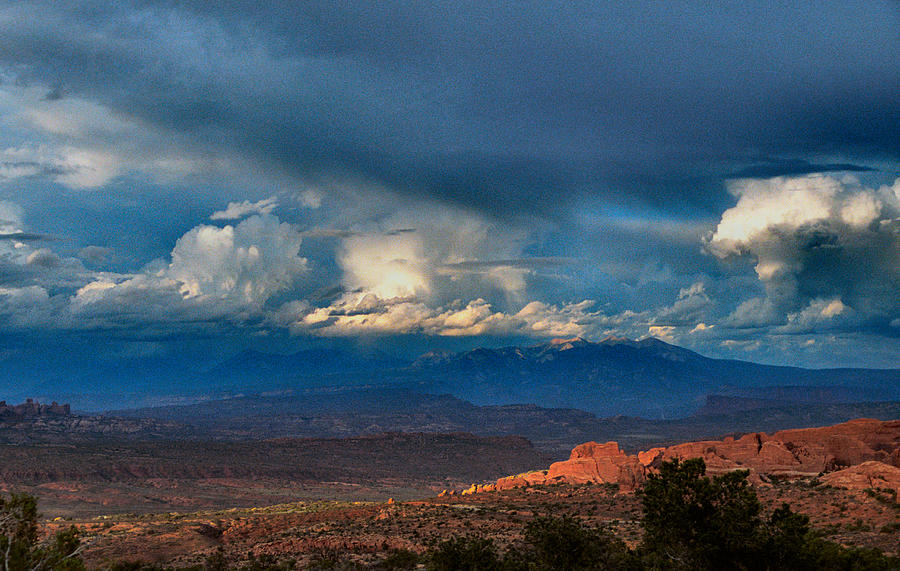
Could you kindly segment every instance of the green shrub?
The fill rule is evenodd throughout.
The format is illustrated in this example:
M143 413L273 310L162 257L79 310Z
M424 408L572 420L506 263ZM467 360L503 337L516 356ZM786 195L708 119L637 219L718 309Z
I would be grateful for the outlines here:
M794 513L786 503L775 510L766 521L760 517L760 505L754 491L746 481L747 472L733 472L711 478L705 476L705 465L702 459L693 459L682 462L676 460L662 464L659 474L650 476L641 494L644 508L644 540L641 550L643 566L655 569L723 569L817 571L900 569L900 559L887 556L875 549L849 549L820 538L810 529L808 516Z
M542 570L558 570L621 569L626 567L630 560L629 551L622 541L602 530L587 528L577 520L569 516L559 517L540 517L526 524L524 539L528 547L526 553L531 569Z
M502 563L497 550L492 540L475 536L466 536L464 537L457 537L440 543L429 555L426 567L429 571L501 571Z
M682 461L676 460L662 464L659 474L650 474L641 493L644 511L643 526L645 532L643 549L652 560L658 561L673 569L747 569L756 557L760 541L761 507L755 493L748 483L746 471L732 472L711 478L705 476L705 463L701 458Z
M402 571L414 569L419 561L419 556L414 552L404 549L399 549L393 551L383 560L376 565L376 569L380 571Z
M0 560L0 571L37 570L68 571L80 571L84 569L84 565L79 556L80 542L77 529L73 526L59 532L50 541L42 544L38 542L38 515L36 498L26 494L11 494L8 499L0 495L0 552L3 556Z

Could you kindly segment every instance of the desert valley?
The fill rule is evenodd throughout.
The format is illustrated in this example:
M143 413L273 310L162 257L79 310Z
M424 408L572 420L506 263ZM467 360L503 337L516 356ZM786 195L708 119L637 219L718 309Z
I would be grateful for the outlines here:
M527 524L549 515L572 517L588 529L601 529L634 548L643 537L641 489L666 461L702 458L709 477L745 470L766 514L785 503L810 518L811 529L822 538L850 548L877 549L896 556L900 529L900 402L893 398L898 372L874 370L872 387L883 387L880 400L862 401L838 375L856 380L867 371L822 373L813 387L781 385L784 373L774 368L771 377L758 376L746 395L710 394L688 415L679 418L603 417L576 408L548 408L530 404L473 404L455 395L424 392L419 363L396 371L396 383L325 389L320 386L270 395L237 396L169 406L90 413L73 412L68 404L0 404L0 485L5 492L26 493L38 497L44 535L76 526L84 549L79 553L89 568L108 568L126 563L182 569L220 560L237 568L266 564L272 568L377 567L402 552L408 568L427 561L431 549L457 537L483 536L500 547L521 544ZM540 346L497 352L534 360L547 370L564 365L581 370L680 367L699 356L662 343L563 340ZM483 379L512 370L506 361L495 368L482 363L476 377ZM816 371L802 371L792 378L816 381ZM627 350L631 365L620 353L603 350L610 345ZM735 370L755 365L732 362L727 365ZM438 386L443 389L449 374L445 370ZM606 380L614 396L619 387ZM678 397L693 402L693 392Z

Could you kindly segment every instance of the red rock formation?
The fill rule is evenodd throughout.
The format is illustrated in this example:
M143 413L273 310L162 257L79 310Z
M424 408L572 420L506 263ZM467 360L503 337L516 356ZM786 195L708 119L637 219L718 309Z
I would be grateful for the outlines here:
M534 485L544 484L548 482L547 477L547 471L533 471L513 476L509 476L498 480L494 486L494 490L503 490Z
M867 461L855 466L826 474L820 480L827 485L855 490L871 489L876 490L891 490L900 497L900 468L877 461Z
M621 450L616 442L610 442L601 445L595 442L589 442L575 447L572 452L569 460L552 464L549 469L547 476L549 480L562 480L573 484L588 483L608 483L617 482L619 473L619 467L628 461L628 456Z
M660 462L676 458L702 457L706 462L708 471L716 473L737 469L748 469L757 474L780 476L814 475L871 460L875 460L896 465L900 448L900 421L882 421L867 419L860 419L829 427L779 431L770 436L763 433L750 433L738 439L727 438L722 441L694 442L674 446L661 450L657 449L639 456L645 466L657 466Z
M763 476L786 477L812 476L874 461L890 468L900 467L900 420L886 421L859 419L834 426L780 431L770 436L763 433L750 433L737 439L727 438L721 441L690 442L665 448L656 448L633 455L624 453L615 442L600 443L590 442L575 447L568 460L552 464L548 471L538 471L502 478L492 485L474 485L464 493L470 493L552 483L616 483L626 492L642 485L648 471L656 471L662 462L674 459L703 458L709 473L714 474L740 469L749 469L751 482L760 483ZM854 472L853 478L863 477Z

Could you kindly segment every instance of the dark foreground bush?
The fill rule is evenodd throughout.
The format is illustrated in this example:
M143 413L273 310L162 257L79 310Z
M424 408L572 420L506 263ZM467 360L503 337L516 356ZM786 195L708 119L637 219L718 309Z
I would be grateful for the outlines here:
M80 571L84 569L84 565L79 556L81 548L77 530L74 526L59 532L49 541L38 542L38 515L36 498L26 494L11 494L8 498L0 495L0 571Z
M491 539L477 536L458 537L443 542L427 555L427 569L437 571L457 570L462 571L550 571L563 570L584 571L598 569L639 569L636 555L628 549L624 543L605 531L584 526L576 519L569 517L539 517L526 525L522 544L507 549L502 555Z
M378 571L403 571L415 569L419 561L419 556L414 552L404 549L399 549L391 552L385 559L378 563L375 567Z
M525 529L523 553L528 563L528 569L547 570L567 569L572 570L615 569L624 569L632 567L635 558L624 543L610 533L603 530L585 527L577 520L571 517L541 517L527 524Z
M651 475L640 493L645 511L642 523L645 533L643 543L638 550L644 567L666 569L804 570L900 569L900 558L884 556L879 550L849 549L823 539L810 529L808 516L794 513L786 503L774 511L768 519L761 518L761 508L755 492L747 481L747 471L737 471L710 478L705 475L705 464L702 459L691 459L680 463L677 459L663 464L658 474Z
M705 477L705 465L702 459L691 459L680 463L677 459L661 466L659 473L650 475L641 491L644 513L642 523L644 530L643 552L651 560L667 567L689 569L731 569L754 568L756 559L761 556L760 549L765 540L760 515L761 507L754 490L749 485L746 471L737 471L711 478Z
M498 571L504 568L493 540L482 537L472 536L464 537L458 537L442 542L430 553L427 561L426 568L431 571Z

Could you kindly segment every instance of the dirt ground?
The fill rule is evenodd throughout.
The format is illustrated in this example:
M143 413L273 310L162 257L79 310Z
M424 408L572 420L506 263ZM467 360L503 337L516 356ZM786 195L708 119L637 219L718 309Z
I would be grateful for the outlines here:
M492 538L501 547L519 540L526 522L539 515L573 515L588 525L604 527L633 546L640 541L641 503L634 494L619 493L613 485L554 485L462 496L456 495L404 501L367 502L322 500L284 503L267 507L205 511L107 515L75 518L50 518L48 531L73 524L82 530L84 540L90 544L84 553L90 568L102 568L107 562L124 560L171 565L198 564L221 549L228 561L238 562L263 556L294 561L300 566L322 559L344 560L367 564L382 560L395 549L405 549L421 553L441 540L460 535L481 534ZM853 492L821 485L813 479L759 486L758 494L767 512L787 501L796 511L810 515L813 526L831 540L850 546L876 547L894 554L900 545L900 508L893 497L876 491Z

